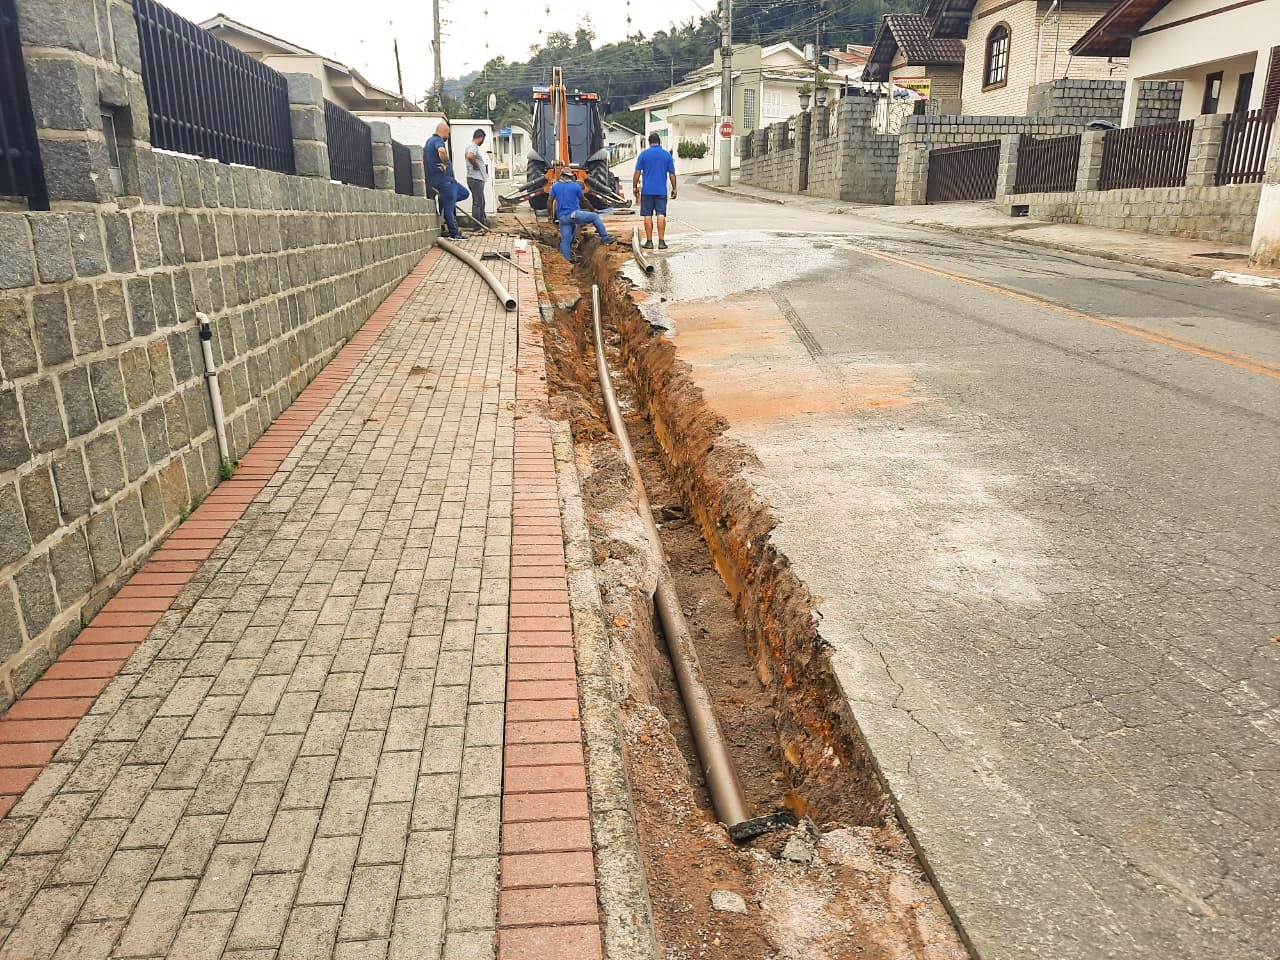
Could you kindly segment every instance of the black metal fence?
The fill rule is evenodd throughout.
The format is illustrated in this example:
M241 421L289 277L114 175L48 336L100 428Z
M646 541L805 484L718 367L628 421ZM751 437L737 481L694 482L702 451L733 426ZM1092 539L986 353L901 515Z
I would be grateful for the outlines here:
M1224 135L1216 175L1216 183L1220 185L1262 182L1264 177L1272 131L1277 115L1275 111L1257 110L1229 115L1224 123Z
M29 208L35 210L48 209L48 199L26 78L14 0L0 0L0 196L26 198Z
M287 81L281 75L152 0L137 0L133 3L141 47L142 75L149 108L152 145L179 152L290 173L295 169Z
M413 196L413 187L412 166L410 152L408 147L393 140L392 146L394 169L395 191L399 194L407 196Z
M1080 134L1040 139L1024 134L1019 138L1014 194L1073 191L1076 187L1081 141Z
M1185 185L1194 125L1194 119L1177 123L1107 130L1103 140L1103 152L1099 185L1102 190L1132 188L1179 187Z
M995 198L999 161L999 141L986 141L930 151L925 200L929 203L955 201L970 201Z
M333 102L326 100L324 109L331 178L346 183L370 188L374 187L372 143L372 131L369 125Z

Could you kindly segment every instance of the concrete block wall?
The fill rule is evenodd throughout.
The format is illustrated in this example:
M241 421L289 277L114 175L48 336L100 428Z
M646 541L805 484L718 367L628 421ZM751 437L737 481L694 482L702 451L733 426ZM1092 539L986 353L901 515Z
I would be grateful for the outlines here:
M741 180L746 184L780 192L798 192L800 149L789 139L789 123L782 120L752 134L751 156L742 161L740 171Z
M1123 110L1125 82L1118 80L1067 78L1032 86L1029 91L1028 116L1040 119L1053 119L1083 124L1097 119L1119 124ZM1182 93L1182 81L1141 81L1136 119L1136 125L1178 122Z
M807 194L831 199L876 204L892 202L898 155L898 136L894 134L876 134L873 126L875 102L868 98L851 97L839 100L829 108L815 111L814 129L807 153L795 146L782 150L770 149L765 153L766 141L762 131L752 135L751 156L742 162L741 175L743 183L781 192L798 192L800 166L803 161L808 163ZM835 111L834 130L829 124L828 110ZM775 142L770 130L768 143Z
M240 457L425 253L436 233L436 218L422 198L144 151L139 197L63 207L52 212L0 213L0 581L0 709L31 684L152 548L219 479L219 462L195 324L197 310L211 316L232 457Z
M1007 198L1006 206L1014 204L1026 206L1031 217L1054 222L1075 223L1162 235L1215 241L1227 246L1248 246L1253 238L1262 184L1084 191L1064 193L1014 195Z

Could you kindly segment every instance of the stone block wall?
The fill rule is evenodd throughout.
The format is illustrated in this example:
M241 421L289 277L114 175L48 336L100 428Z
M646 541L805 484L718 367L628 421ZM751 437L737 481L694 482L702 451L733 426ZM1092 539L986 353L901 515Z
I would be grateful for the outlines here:
M210 316L232 458L240 457L425 253L436 233L436 218L422 198L145 151L139 170L141 196L91 204L62 204L52 212L0 213L0 601L0 709L33 681L108 598L114 587L219 480L220 465L195 321L197 311Z
M1096 119L1118 124L1122 116L1126 83L1118 80L1067 78L1032 86L1029 93L1028 116L1040 119L1054 119L1083 125ZM1182 91L1182 81L1141 81L1135 125L1173 123L1179 120Z
M765 189L781 192L798 192L800 148L790 141L789 122L782 121L750 134L750 156L743 159L740 167L742 182Z
M875 101L869 98L849 97L837 101L833 107L815 109L812 135L807 153L794 146L787 149L762 152L763 138L760 131L753 136L749 157L743 160L741 175L744 183L782 192L798 192L800 164L807 161L808 171L806 194L830 199L875 204L892 203L898 156L898 136L894 134L877 134L874 130ZM835 123L831 124L830 111L835 111Z
M1064 193L1010 195L1005 206L1024 205L1031 217L1054 222L1073 223L1219 242L1225 246L1248 246L1253 238L1262 184L1080 191Z

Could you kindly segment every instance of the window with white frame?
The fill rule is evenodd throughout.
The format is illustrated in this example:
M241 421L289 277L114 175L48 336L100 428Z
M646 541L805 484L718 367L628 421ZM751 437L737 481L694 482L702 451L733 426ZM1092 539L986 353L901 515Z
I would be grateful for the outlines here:
M743 123L744 131L751 131L755 129L756 125L756 90L752 88L748 88L743 91Z

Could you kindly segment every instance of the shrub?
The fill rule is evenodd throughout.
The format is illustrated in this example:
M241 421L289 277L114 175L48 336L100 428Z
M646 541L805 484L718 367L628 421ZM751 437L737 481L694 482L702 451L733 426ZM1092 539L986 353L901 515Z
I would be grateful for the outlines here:
M682 159L701 159L708 153L708 147L707 143L697 142L681 141L677 147L677 156Z

